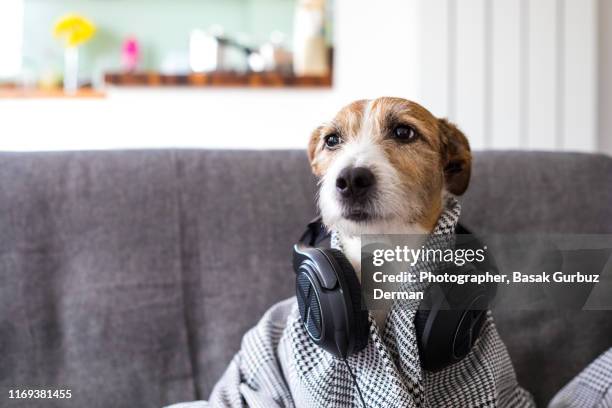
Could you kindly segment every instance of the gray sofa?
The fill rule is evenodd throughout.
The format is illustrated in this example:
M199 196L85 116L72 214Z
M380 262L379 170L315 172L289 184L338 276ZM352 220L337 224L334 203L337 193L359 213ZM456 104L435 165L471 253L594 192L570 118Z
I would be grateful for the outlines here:
M303 151L154 151L0 154L0 406L57 407L158 407L168 403L205 398L238 346L242 335L272 303L292 295L291 245L314 212L315 185ZM476 153L472 183L464 199L462 221L476 232L535 232L612 233L612 159L595 155L511 152ZM612 312L549 312L515 311L496 314L499 330L509 349L521 383L533 393L541 405L596 356L612 345ZM9 388L68 388L73 392L70 400L8 400Z

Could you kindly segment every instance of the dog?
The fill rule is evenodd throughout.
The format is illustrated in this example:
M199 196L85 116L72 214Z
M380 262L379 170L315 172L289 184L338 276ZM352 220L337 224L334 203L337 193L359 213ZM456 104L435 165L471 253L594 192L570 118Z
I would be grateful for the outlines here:
M433 229L443 209L444 198L447 194L462 195L469 185L472 158L469 143L465 135L450 121L436 117L418 103L396 97L382 97L374 100L358 100L341 109L334 119L312 131L308 146L308 156L313 173L319 178L318 204L323 221L327 228L337 232L345 254L359 275L360 269L361 234L427 234Z
M389 319L390 329L386 332L382 322L386 316L370 310L379 328L378 334L370 336L365 348L343 364L314 344L299 310L298 301L293 297L275 305L264 315L256 327L245 334L240 350L214 388L209 401L211 406L295 406L355 406L360 399L363 406L371 406L420 405L422 400L437 406L474 406L491 400L498 406L535 407L530 395L518 386L510 359L492 323L483 326L487 334L479 341L478 349L465 360L442 374L421 376L417 371L419 360L415 335L404 331L404 317L412 315L399 311ZM332 121L315 129L310 138L307 151L312 170L320 180L318 204L324 225L338 235L344 253L360 274L360 234L427 234L433 231L448 202L447 197L463 194L469 184L472 158L467 138L457 127L445 119L439 119L417 103L398 98L382 98L356 101L342 109ZM341 338L347 332L341 329L333 332ZM351 370L351 363L358 367L354 374ZM367 384L362 395L360 384Z

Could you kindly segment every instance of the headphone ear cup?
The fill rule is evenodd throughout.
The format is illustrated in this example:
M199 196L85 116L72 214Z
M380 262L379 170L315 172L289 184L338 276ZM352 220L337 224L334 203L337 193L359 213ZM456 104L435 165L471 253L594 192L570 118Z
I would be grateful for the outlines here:
M306 330L313 341L318 342L322 339L322 311L318 296L315 294L318 290L313 279L306 274L302 273L296 276L296 296L300 315Z
M426 289L424 298L415 315L414 321L422 367L434 373L460 361L469 353L478 337L485 318L489 302L488 297L483 292L474 289L465 291L459 285L449 285L449 290L438 290L438 286L434 285Z
M354 269L352 265L341 251L334 249L325 249L326 253L334 259L341 269L338 272L342 274L339 280L345 282L351 302L352 316L348 316L352 321L353 332L350 337L355 342L350 353L355 353L363 349L367 344L369 336L369 318L368 311L362 307L361 286Z

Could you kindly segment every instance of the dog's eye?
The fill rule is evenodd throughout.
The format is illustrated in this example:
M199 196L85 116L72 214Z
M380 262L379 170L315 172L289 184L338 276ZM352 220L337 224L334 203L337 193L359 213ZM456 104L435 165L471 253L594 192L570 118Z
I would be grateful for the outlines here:
M342 139L336 134L332 134L325 136L324 140L327 148L334 148L342 142Z
M410 142L416 139L417 133L413 127L404 125L399 125L393 130L393 134L394 138L403 143Z

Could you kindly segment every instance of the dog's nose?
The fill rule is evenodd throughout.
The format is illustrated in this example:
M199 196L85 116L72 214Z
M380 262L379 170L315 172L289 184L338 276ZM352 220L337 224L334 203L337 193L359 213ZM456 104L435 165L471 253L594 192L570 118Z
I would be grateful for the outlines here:
M356 167L352 168L348 167L341 171L336 181L336 187L338 192L345 198L351 197L356 198L364 195L375 185L375 176L370 170L364 167Z

